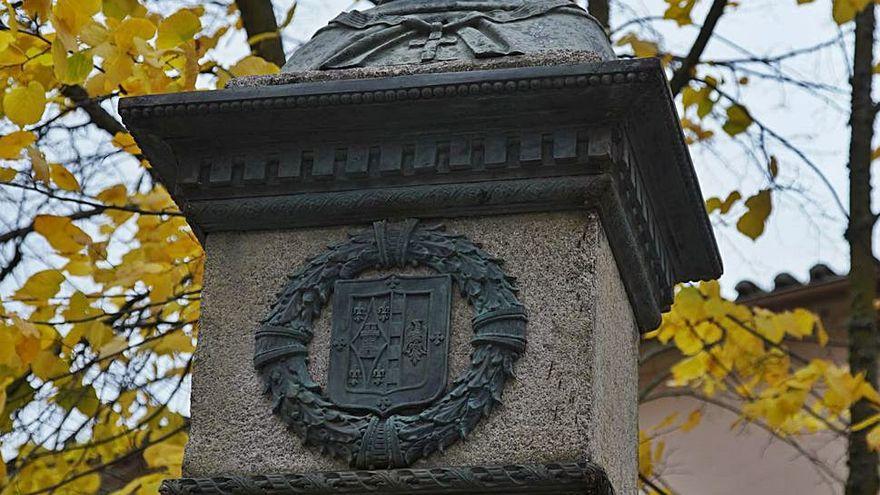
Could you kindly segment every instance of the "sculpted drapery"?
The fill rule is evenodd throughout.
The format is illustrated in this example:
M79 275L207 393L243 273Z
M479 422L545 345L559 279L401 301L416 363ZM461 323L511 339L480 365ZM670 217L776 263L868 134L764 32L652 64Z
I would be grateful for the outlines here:
M606 59L613 59L613 53L601 30L587 25L597 23L584 10L569 0L395 0L366 11L352 11L341 14L316 34L312 40L296 51L284 67L285 72L426 63L454 60L468 60L562 50L591 51Z

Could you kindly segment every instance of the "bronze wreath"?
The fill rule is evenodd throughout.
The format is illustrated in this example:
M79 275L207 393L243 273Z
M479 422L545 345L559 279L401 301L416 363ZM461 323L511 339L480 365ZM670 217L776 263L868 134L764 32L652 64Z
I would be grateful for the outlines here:
M467 436L483 416L487 416L500 402L505 380L513 374L512 367L525 348L526 310L516 297L515 280L502 272L501 263L465 237L446 233L442 226L425 226L412 219L399 224L376 222L371 229L349 235L348 241L334 246L308 261L292 275L257 332L254 361L272 401L275 413L309 445L347 461L352 467L378 469L406 466ZM308 345L312 336L312 325L331 296L335 281L355 278L365 270L409 266L427 266L442 274L449 274L461 293L475 309L473 347L470 367L448 387L447 394L417 414L391 416L383 419L371 413L355 414L339 409L325 397L308 372Z

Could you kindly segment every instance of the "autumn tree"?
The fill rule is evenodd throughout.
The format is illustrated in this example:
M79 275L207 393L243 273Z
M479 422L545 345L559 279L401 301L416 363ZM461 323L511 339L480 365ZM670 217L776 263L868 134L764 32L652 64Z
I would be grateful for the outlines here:
M3 296L0 324L0 434L6 463L0 463L0 493L36 495L43 493L154 493L163 478L178 476L186 437L189 373L198 320L204 256L197 240L114 112L118 97L222 86L230 77L274 72L285 59L275 11L267 0L187 7L168 2L140 3L136 0L28 0L0 6L0 67L2 91L0 130L0 192L3 206L0 216L0 292ZM222 62L215 47L245 30L253 54L232 63Z

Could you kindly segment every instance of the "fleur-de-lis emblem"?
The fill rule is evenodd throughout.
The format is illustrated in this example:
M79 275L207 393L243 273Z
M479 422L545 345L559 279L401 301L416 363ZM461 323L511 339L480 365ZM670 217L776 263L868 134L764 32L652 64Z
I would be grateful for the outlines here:
M377 402L377 406L380 410L384 411L388 409L392 404L389 398L385 397L381 397Z
M445 339L445 335L441 333L437 332L436 332L432 334L430 338L432 342L435 346L439 346Z
M399 279L396 277L392 277L388 279L386 283L389 288L394 289L398 288L400 283Z
M390 307L384 304L377 309L377 316L380 321L387 321L391 315Z
M372 382L376 385L380 385L384 382L385 374L385 370L382 368L375 368L372 373Z
M340 337L339 337L335 339L334 339L332 343L333 348L337 351L341 351L345 349L346 348L348 344L346 340Z
M360 369L349 370L348 377L348 382L350 386L355 386L359 383L362 376Z
M361 322L365 320L367 315L367 310L366 305L360 304L353 308L352 313L352 317L355 322Z

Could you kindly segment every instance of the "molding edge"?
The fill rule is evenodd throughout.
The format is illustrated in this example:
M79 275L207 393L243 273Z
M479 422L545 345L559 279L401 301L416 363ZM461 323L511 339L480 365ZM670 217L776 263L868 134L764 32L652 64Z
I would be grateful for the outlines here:
M192 495L201 494L224 495L292 495L296 494L323 495L337 494L356 495L376 494L393 495L415 494L432 495L448 494L471 495L496 493L505 494L614 495L614 490L603 468L593 463L514 464L499 466L479 466L307 473L303 474L275 474L240 476L234 475L205 478L186 478L164 481L160 489L161 495Z

